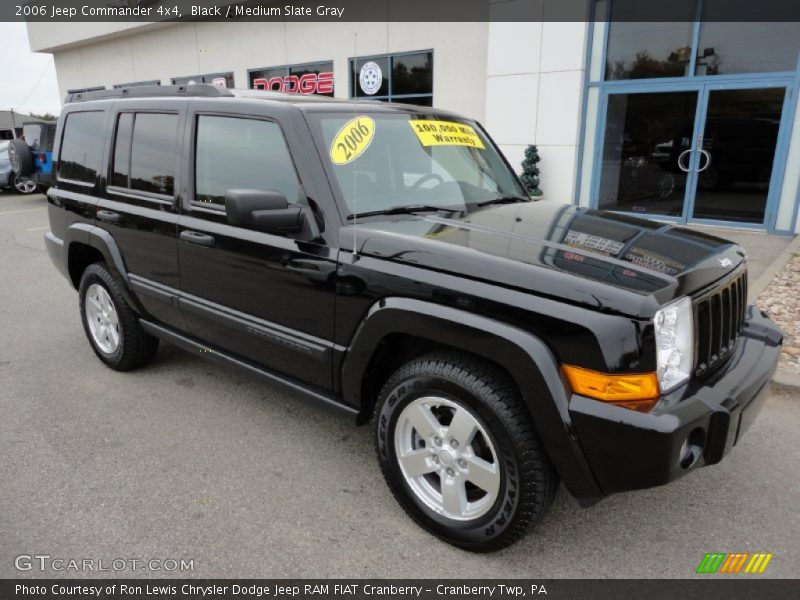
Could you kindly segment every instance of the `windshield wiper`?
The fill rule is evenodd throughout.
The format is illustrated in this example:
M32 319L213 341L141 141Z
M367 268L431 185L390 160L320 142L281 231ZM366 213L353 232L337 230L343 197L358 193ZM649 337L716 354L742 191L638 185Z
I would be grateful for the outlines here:
M402 205L380 210L368 211L352 214L347 216L348 220L373 216L387 215L412 214L418 212L454 212L455 209L446 207L427 205Z
M529 202L531 199L519 196L503 196L478 203L477 206L482 207L499 204L506 204L520 202Z

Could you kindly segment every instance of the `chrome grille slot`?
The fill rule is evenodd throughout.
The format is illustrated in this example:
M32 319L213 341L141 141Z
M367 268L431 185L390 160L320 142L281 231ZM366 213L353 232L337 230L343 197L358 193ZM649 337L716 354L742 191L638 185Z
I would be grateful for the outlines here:
M743 271L732 279L712 291L694 300L695 334L695 352L696 360L695 375L703 375L719 367L732 352L744 325L747 301L747 272Z

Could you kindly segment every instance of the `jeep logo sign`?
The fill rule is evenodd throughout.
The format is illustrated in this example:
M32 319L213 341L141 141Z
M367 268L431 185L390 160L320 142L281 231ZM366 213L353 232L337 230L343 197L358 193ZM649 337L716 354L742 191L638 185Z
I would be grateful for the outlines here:
M308 73L299 77L295 75L290 75L282 77L278 76L267 79L263 78L255 78L253 81L253 89L260 89L292 93L307 94L333 94L333 72L323 72L318 74L312 73Z

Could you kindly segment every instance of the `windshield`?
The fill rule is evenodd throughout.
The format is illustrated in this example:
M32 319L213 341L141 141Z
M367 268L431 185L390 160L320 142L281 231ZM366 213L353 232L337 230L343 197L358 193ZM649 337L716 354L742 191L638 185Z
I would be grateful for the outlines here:
M324 156L329 160L349 214L419 206L465 212L470 206L501 199L526 198L525 192L494 147L476 125L468 120L418 114L372 114L363 113L309 114L310 120L322 135Z

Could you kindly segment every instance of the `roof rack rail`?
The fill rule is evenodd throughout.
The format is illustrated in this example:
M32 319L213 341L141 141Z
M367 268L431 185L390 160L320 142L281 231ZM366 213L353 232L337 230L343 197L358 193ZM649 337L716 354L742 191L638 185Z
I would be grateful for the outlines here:
M65 104L91 100L108 99L156 97L230 97L234 94L226 88L222 88L207 84L191 84L189 85L169 85L165 86L157 85L133 86L132 87L68 93L65 98Z

